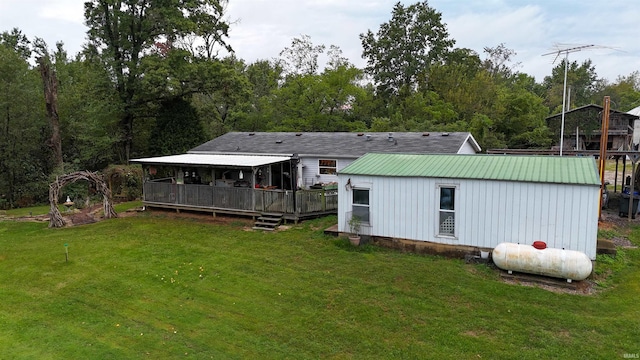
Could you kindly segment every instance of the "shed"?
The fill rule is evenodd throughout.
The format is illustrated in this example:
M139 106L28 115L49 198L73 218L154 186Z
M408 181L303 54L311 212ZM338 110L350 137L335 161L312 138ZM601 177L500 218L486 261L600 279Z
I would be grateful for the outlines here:
M595 159L590 157L518 156L492 155L436 155L371 153L360 158L338 173L338 226L341 231L347 232L349 219L353 216L359 216L363 222L361 234L370 236L375 241L385 242L393 247L423 249L427 252L463 254L491 249L503 242L531 244L535 241L544 241L550 247L584 252L594 261L596 254L600 186Z
M602 130L602 117L603 107L595 104L590 104L573 109L569 111L565 112L565 121L564 138L563 147L569 150L599 150ZM607 150L629 150L632 146L634 127L634 123L638 118L637 114L623 112L615 110L610 110ZM561 133L562 113L546 117L546 122L553 135L553 139L559 139Z

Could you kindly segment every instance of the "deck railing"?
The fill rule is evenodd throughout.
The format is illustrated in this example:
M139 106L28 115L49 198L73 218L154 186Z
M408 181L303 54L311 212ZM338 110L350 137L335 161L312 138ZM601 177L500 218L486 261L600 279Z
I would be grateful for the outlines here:
M324 189L310 190L296 190L295 205L297 213L294 209L294 193L290 190L277 190L255 189L243 187L221 187L205 185L183 184L176 184L164 182L145 182L144 187L144 201L172 205L194 206L198 207L261 212L270 212L286 214L298 214L302 215L337 210L337 191Z

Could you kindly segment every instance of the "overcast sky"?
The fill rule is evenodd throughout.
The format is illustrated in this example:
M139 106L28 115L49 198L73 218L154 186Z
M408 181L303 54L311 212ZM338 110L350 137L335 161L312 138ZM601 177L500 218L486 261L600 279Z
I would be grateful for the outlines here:
M560 44L560 49L580 45L596 45L600 47L569 54L569 60L581 62L589 58L593 61L598 76L614 82L619 75L626 76L640 69L640 6L633 0L611 0L607 1L577 0L508 1L504 0L430 0L429 5L441 13L450 35L456 42L455 46L473 49L483 57L483 47L494 47L502 43L516 52L515 61L521 63L520 71L536 77L538 82L551 73L555 56L541 56L557 49L553 45ZM259 59L271 59L277 57L281 50L289 45L294 37L309 35L314 44L338 45L353 64L362 68L366 63L361 57L362 49L359 34L371 30L375 33L381 24L390 20L391 12L396 0L230 0L227 16L235 23L231 29L229 42L238 57L250 63ZM57 41L62 41L70 54L78 53L86 36L86 28L83 24L83 0L0 0L0 31L8 31L17 26L28 38L43 37L52 49ZM400 1L407 6L418 1Z

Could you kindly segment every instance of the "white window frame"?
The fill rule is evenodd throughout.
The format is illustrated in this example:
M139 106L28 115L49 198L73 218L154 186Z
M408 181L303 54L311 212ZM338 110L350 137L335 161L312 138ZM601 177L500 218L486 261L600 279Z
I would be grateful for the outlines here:
M329 159L323 158L325 159L318 159L318 174L323 175L337 175L337 171L338 161L337 159ZM334 162L335 166L328 166L322 165L322 161L327 161ZM323 169L327 169L328 172L323 173Z
M360 187L354 187L353 189L352 187L351 202L351 212L353 217L354 215L354 207L368 208L367 209L368 215L368 219L360 219L362 220L362 224L370 224L371 220L371 190L370 188ZM368 204L356 204L353 198L356 191L367 191L368 195Z
M459 191L459 186L455 184L450 184L438 184L436 188L436 201L435 206L436 214L435 216L436 232L435 236L437 237L451 239L457 239L459 226L458 224L459 216L458 207L459 201L458 199L460 194ZM453 189L454 193L453 209L441 209L441 201L442 189ZM453 233L441 232L441 223L440 219L442 213L453 213Z

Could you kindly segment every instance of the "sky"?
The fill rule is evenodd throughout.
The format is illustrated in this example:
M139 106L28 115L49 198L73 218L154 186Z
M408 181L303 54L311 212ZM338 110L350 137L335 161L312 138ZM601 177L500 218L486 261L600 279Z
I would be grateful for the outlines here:
M550 74L553 67L558 64L557 51L582 45L596 45L585 50L568 53L569 60L581 63L590 58L598 76L613 82L620 76L627 76L640 68L640 8L634 0L619 0L598 1L590 0L542 0L538 1L498 0L428 0L429 6L441 13L450 37L456 41L455 47L473 49L484 59L483 48L502 44L516 52L514 62L519 64L516 70L534 76L539 83ZM362 47L359 35L368 31L377 32L381 24L390 21L393 7L398 0L229 0L226 17L232 24L228 41L238 57L249 63L259 60L277 58L282 50L290 45L293 38L308 35L315 45L338 45L351 63L361 68L367 64L361 56ZM77 54L86 40L86 27L83 23L83 0L0 0L0 32L17 27L30 39L42 37L52 49L61 40L70 55ZM419 0L399 2L409 5Z

